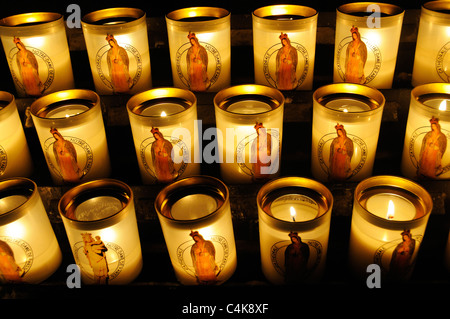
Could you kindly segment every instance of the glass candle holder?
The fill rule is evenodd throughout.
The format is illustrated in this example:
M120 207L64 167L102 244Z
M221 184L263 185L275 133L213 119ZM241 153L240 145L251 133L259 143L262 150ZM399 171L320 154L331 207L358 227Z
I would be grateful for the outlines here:
M414 88L411 92L411 98L406 128L401 167L403 176L413 179L450 179L450 152L447 148L448 141L450 138L450 83L431 83L421 85Z
M62 254L56 237L41 199L37 185L32 181L26 178L13 178L0 181L0 254L1 258L0 269L0 283L23 283L38 284L50 277L60 266L62 259Z
M356 278L368 278L367 267L372 264L380 266L382 277L389 281L401 281L408 280L412 274L422 240L424 236L426 227L433 204L431 197L424 188L410 180L394 176L374 176L359 183L355 190L351 227L349 249L349 260L351 269Z
M316 282L322 277L326 262L331 215L333 200L331 192L323 185L310 179L298 177L285 177L267 182L258 192L257 197L259 224L261 263L264 275L272 284L296 284L302 282Z
M94 91L74 89L56 92L39 98L31 104L31 114L52 179L55 184L72 184L110 176L110 161L100 101L100 97Z
M175 182L165 187L157 196L155 200L155 206L161 226L171 261L177 280L184 285L215 285L222 284L233 275L237 265L236 251L228 189L220 180L207 176L191 176Z
M416 86L428 83L450 82L450 55L449 51L450 47L450 3L447 1L431 1L422 5L418 30L413 68L412 77L412 85Z
M0 179L23 176L21 177L29 177L33 170L33 163L23 128L16 105L14 96L8 92L0 91L0 175Z
M231 77L231 49L230 26L230 12L222 8L208 7L193 7L191 8L185 8L173 11L166 15L166 20L169 44L172 73L174 86L180 88L188 89L192 91L201 92L207 91L216 92L230 85Z
M37 12L14 15L0 20L0 35L6 57L17 92L19 97L38 96L56 91L74 88L74 80L63 14L47 12Z
M151 67L148 40L146 13L140 9L119 7L100 10L92 12L84 16L81 22L96 92L101 95L122 94L135 94L152 88Z
M130 283L140 274L143 264L142 255L134 203L134 196L130 187L121 181L110 179L101 179L78 185L66 192L61 198L58 204L59 212L62 218L71 249L76 263L80 269L82 283L90 285L122 285Z
M380 89L388 89L392 87L403 20L404 10L396 5L382 3L358 2L341 5L337 8L335 42L335 50L333 82L345 82L368 85Z
M217 132L218 154L221 176L228 183L249 183L257 181L265 181L277 177L280 171L280 164L284 108L284 96L279 90L265 86L257 85L238 85L223 90L216 94L214 98L215 113Z
M331 181L335 182L360 181L372 174L385 99L382 93L376 89L362 85L346 83L337 83L324 86L316 90L313 95L313 114L311 160L311 169L314 177L323 182Z
M311 90L313 82L318 12L314 9L298 5L273 5L259 8L252 13L253 31L254 71L256 84L267 85L282 90Z
M197 100L194 94L189 90L176 88L158 88L134 95L127 103L127 108L142 180L144 184L160 183L168 183L180 178L200 174L200 163L194 160L199 157L194 155L199 151L197 121Z

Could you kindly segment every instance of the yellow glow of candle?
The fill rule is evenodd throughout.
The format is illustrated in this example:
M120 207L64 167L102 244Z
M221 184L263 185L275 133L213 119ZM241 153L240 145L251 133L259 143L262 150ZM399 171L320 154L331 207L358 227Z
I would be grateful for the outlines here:
M163 117L167 116L166 112L164 111L161 112L161 117Z
M392 200L389 200L388 207L387 217L385 218L389 219L393 219L394 217L395 212L395 208L394 204Z
M440 103L439 108L439 110L444 111L448 110L447 109L447 102L448 101L444 100Z
M296 212L295 208L291 206L290 209L290 213L293 220L295 223Z

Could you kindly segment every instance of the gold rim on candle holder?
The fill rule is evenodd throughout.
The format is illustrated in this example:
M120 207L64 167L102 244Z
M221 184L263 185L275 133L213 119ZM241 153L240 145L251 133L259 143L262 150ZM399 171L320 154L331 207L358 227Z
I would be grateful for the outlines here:
M139 93L131 97L127 103L127 108L130 114L143 118L149 118L161 122L161 126L165 123L182 116L193 108L197 103L197 99L194 93L188 90L178 88L166 87L158 88ZM169 116L164 117L157 115L141 115L142 111L154 104L162 103L163 102L167 102L177 104L183 107L185 109L178 112L169 114Z
M173 182L162 189L157 196L154 203L155 210L158 214L174 223L183 224L190 224L195 223L197 227L201 227L202 224L212 217L221 213L228 207L229 199L229 191L226 185L217 178L209 176L202 176L192 176ZM217 201L217 208L212 212L206 215L196 219L186 220L174 219L171 215L171 211L172 205L179 199L192 194L197 194L212 195Z
M0 212L0 225L8 224L20 218L29 212L31 207L35 204L38 195L39 197L38 188L35 182L27 178L23 178L13 178L7 179L0 181L0 199L6 196L22 195L27 198L25 202L15 208L10 210L6 212Z
M450 22L449 23L450 16L450 2L446 0L437 0L433 1L427 2L423 4L421 9L421 13L424 13L434 17L435 19L439 19L438 20L434 22L439 22L449 26Z
M141 23L141 21L146 19L146 14L143 10L135 8L121 7L111 8L95 11L87 14L83 17L81 21L84 26L93 29L106 29L111 30L111 28L115 28L120 29L124 27L132 27Z
M450 100L450 83L429 83L417 86L411 90L411 100L416 102L420 106L422 110L427 112L427 114L433 114L443 119L450 120L450 110L441 110L437 107L424 104L428 99L433 97L445 99Z
M75 228L88 230L98 228L105 228L114 225L126 217L128 211L127 208L134 204L134 195L132 190L126 183L113 179L102 179L88 182L75 186L64 194L61 198L58 204L58 210L63 219L64 219ZM81 203L99 196L113 197L121 202L123 208L110 216L105 218L86 221L84 220L81 221L76 218L75 211Z
M15 32L22 35L21 32L31 32L35 33L37 31L42 32L43 29L54 27L64 22L64 16L58 13L48 12L34 12L32 13L27 13L19 14L7 17L0 19L0 33L2 33L2 29L9 32Z
M247 116L252 117L256 115L270 112L283 106L285 99L283 94L277 89L261 85L255 85L249 84L247 85L238 85L224 89L217 93L214 98L214 104L217 108L219 110L227 114L239 115L244 117ZM271 110L266 111L259 113L254 113L248 114L231 112L226 109L235 102L250 99L254 99L266 102L270 106Z
M261 187L256 198L258 209L264 213L260 215L262 219L268 223L276 223L279 228L290 230L294 227L298 230L305 228L306 229L320 225L324 220L324 216L331 213L334 199L329 189L322 184L314 180L306 178L290 176L275 179L268 182ZM318 214L314 219L303 221L288 221L276 218L271 213L268 207L275 199L284 194L304 195L312 199L318 206Z
M391 229L402 230L416 226L427 222L429 214L431 214L433 203L431 196L423 187L411 180L402 177L382 175L370 177L360 182L355 189L354 194L354 204L364 219L371 223L382 227ZM416 207L416 214L414 218L410 220L391 220L377 216L366 209L365 202L372 194L377 194L381 192L398 195L402 196L410 201Z
M346 113L350 118L356 113L363 113L366 115L367 113L376 111L384 106L385 102L385 97L379 90L365 85L348 83L335 83L319 87L313 94L313 100L331 112L345 114L344 112L327 107L325 103L332 100L335 98L345 97L363 101L371 108L371 110L356 112L350 112Z
M295 25L308 23L312 19L317 19L318 14L317 10L306 6L296 5L272 5L270 6L265 6L254 10L252 14L254 18L256 18L258 23L262 23L274 25L277 25L284 28L289 26L293 24ZM276 18L278 16L289 16L293 18L282 19Z
M356 2L340 5L337 9L337 13L346 15L350 18L356 21L367 21L367 15L357 15L364 13L370 14L373 12L367 12L367 8L371 5L376 5L380 8L381 14L382 14L380 18L386 21L392 18L397 19L398 16L404 14L404 9L399 6L392 4L387 3L371 2Z
M219 24L225 22L222 20L230 18L230 12L226 9L215 7L192 7L188 8L184 8L172 11L166 15L166 19L172 23L180 26L188 23L193 24L199 26L206 24L210 26L215 24Z
M70 90L65 90L52 93L39 98L31 104L30 109L32 115L41 119L51 122L60 120L64 120L69 122L73 120L84 120L94 112L92 110L96 107L100 107L100 98L96 92L90 90L78 89L74 89ZM51 111L63 105L72 104L72 103L79 104L88 107L88 110L75 115L72 115L68 117L52 118L47 118L46 115Z
M14 95L8 92L4 91L0 91L0 119L5 118L15 111L15 99Z

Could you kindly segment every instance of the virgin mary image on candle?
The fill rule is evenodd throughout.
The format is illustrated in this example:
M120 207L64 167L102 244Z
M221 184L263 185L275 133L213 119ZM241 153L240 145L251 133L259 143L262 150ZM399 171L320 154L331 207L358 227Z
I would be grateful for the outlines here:
M216 264L215 259L215 253L216 255L214 244L210 241L205 240L201 234L197 231L193 231L189 234L195 242L192 246L190 252L194 268L198 283L208 285L217 283L217 277L219 273L219 268Z
M351 31L352 41L348 44L346 52L345 69L345 75L344 81L347 82L360 84L364 84L366 80L365 78L364 71L365 64L367 60L367 48L365 44L361 39L361 36L357 27L353 26L350 31Z
M442 158L446 150L447 144L447 139L444 133L442 133L438 118L433 117L430 119L431 131L426 134L423 139L419 157L418 168L417 173L419 177L423 177L434 178L438 176L443 173Z
M151 132L156 140L152 144L151 149L152 161L157 179L161 182L166 183L173 181L177 176L177 174L172 157L173 146L172 146L171 142L164 138L163 134L159 130L158 128L152 128Z
M112 34L107 34L106 40L110 46L110 48L107 53L107 63L112 85L115 92L122 93L128 93L133 85L133 81L129 73L129 59L127 51L122 47L118 44L116 40Z
M199 41L195 34L196 33L189 32L188 37L191 46L188 50L186 58L187 66L187 70L189 85L190 90L195 91L206 91L210 86L210 81L208 77L207 71L208 65L208 57L206 49L200 45Z
M296 74L298 61L298 54L296 49L291 46L291 42L286 33L282 33L279 37L281 41L282 46L279 50L276 57L276 78L277 88L281 90L292 90L296 88L297 84Z
M76 150L74 146L70 141L66 140L56 128L51 128L50 132L53 136L55 140L53 144L53 153L55 157L56 162L62 177L65 182L74 183L78 183L86 173L78 166L77 154Z
M389 270L389 275L394 279L398 280L406 277L411 269L412 265L413 255L415 248L416 241L412 237L410 230L406 230L401 233L402 239L402 243L398 244L393 253L391 258Z
M348 137L343 125L338 123L335 127L337 135L333 140L330 147L329 164L329 179L337 181L343 181L351 176L351 160L353 155L354 149L353 141Z
M266 179L269 175L273 173L271 168L272 164L271 158L272 154L272 138L263 125L263 123L256 122L254 127L258 136L253 140L251 152L252 156L252 165L253 177L256 181Z
M16 45L18 52L16 55L16 61L19 71L22 82L23 87L27 95L32 96L40 96L44 90L44 86L42 82L39 77L39 69L37 60L34 54L29 50L25 46L20 39L15 36L13 40Z
M109 271L106 253L108 250L106 246L99 236L93 237L91 233L85 233L81 234L84 244L84 253L86 256L92 269L94 276L94 282L97 284L107 284L109 278L108 271Z
M13 283L11 282L17 283L22 281L22 277L24 273L19 265L18 266L15 260L14 253L12 249L9 244L4 241L0 240L0 283Z
M301 238L297 232L290 232L289 235L292 243L288 245L285 251L285 279L286 283L296 283L302 281L306 277L307 273L307 267L310 254L310 250L308 244L302 242Z

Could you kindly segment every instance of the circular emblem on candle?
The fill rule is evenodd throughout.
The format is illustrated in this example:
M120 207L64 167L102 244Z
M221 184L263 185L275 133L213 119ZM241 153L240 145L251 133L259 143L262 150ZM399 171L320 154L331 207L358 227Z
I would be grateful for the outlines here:
M372 81L377 75L381 67L382 59L380 49L376 45L360 35L357 27L351 27L351 34L353 35L344 38L339 42L336 54L336 64L339 76L345 82L361 84L366 84Z
M256 179L263 178L278 172L279 167L280 153L279 131L275 129L265 129L262 123L258 123L254 126L256 132L244 138L237 144L235 156L235 161L244 173L251 176Z
M181 46L176 53L176 62L177 74L184 85L192 91L207 91L218 79L220 75L222 67L220 53L213 45L207 42L200 41L194 33L189 32L188 37L189 41Z
M300 235L296 232L292 232L287 235L292 239L276 242L270 249L270 255L273 266L278 273L285 277L285 281L289 283L303 280L309 276L320 263L323 249L321 244L319 241L307 239L302 239Z
M76 242L73 247L73 253L75 261L83 273L87 275L93 282L100 284L106 284L118 276L124 267L125 263L125 254L122 248L117 244L110 242L104 242L100 236L89 233L81 233L82 241Z
M270 47L265 53L263 59L263 73L268 83L273 87L283 90L293 90L302 84L308 74L309 66L309 58L308 53L305 47L299 43L291 41L286 33L281 33L280 37L280 42Z
M413 269L415 260L416 260L415 256L418 252L418 247L424 237L420 235L413 236L409 230L399 233L399 239L385 243L376 250L374 256L374 263L380 265L382 271L388 273L389 275L399 279L403 277L407 277Z
M7 165L7 154L5 149L0 145L0 176L3 175L6 169Z
M336 125L336 132L324 135L319 141L318 146L318 154L320 167L328 176L329 180L340 181L344 181L356 175L363 167L366 161L368 152L366 143L360 138L347 132L342 124L341 125Z
M138 50L130 44L119 42L112 33L105 36L106 45L105 45L99 49L96 55L96 67L100 78L105 85L116 93L128 93L139 80L142 74L142 59ZM134 70L134 74L129 70Z
M8 53L8 59L12 76L15 82L27 95L34 96L41 96L51 85L55 76L55 71L53 63L49 56L44 52L36 47L25 45L20 38L14 36L13 40L16 46ZM24 40L27 43L37 41L38 38L31 38Z
M90 146L83 140L79 138L70 136L64 136L54 128L50 132L52 133L53 137L47 139L44 143L44 151L49 167L66 182L70 182L77 183L81 181L84 176L88 174L92 166L94 155Z
M447 42L440 50L437 55L436 60L436 70L440 78L445 82L450 82L450 54L447 53L450 49L450 42Z
M33 251L30 245L26 242L21 239L17 238L9 237L0 237L0 256L2 256L2 266L11 271L3 272L5 271L0 271L0 282L20 282L24 276L30 269L33 263Z
M417 178L436 178L450 171L450 154L446 150L448 142L450 139L450 131L442 128L439 124L439 120L433 117L430 120L430 126L425 126L417 128L411 135L409 146L409 156L412 163L416 169Z
M192 239L181 244L177 249L178 262L185 271L191 276L196 277L198 282L204 284L213 284L218 282L218 276L227 263L229 255L229 246L227 240L223 236L217 235L213 235L206 237L202 236L201 232L194 231L190 233Z
M171 182L183 174L190 160L189 155L189 150L184 141L176 137L168 136L163 136L157 128L152 129L153 136L143 140L140 146L140 156L145 170L153 177L159 181L164 182Z

